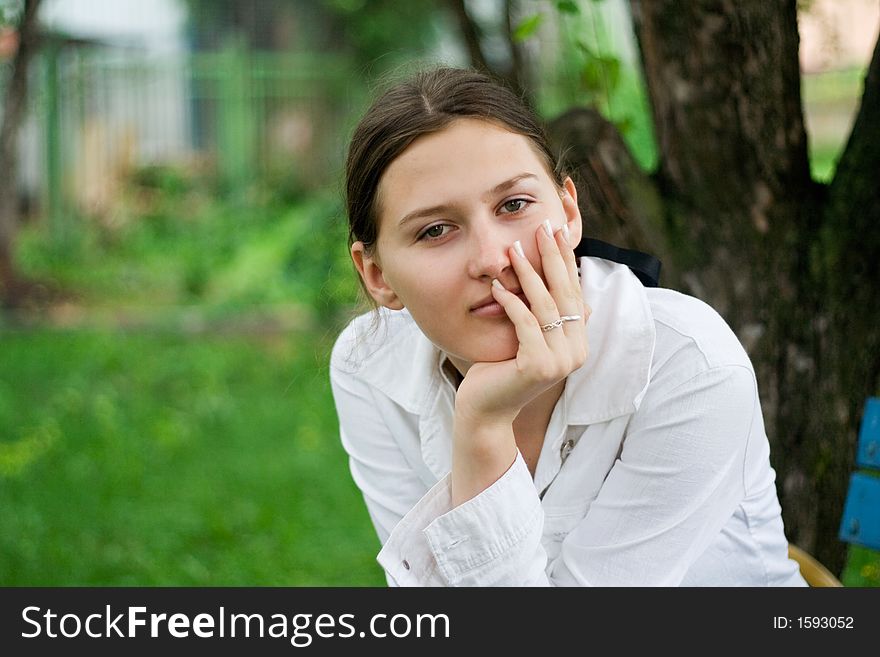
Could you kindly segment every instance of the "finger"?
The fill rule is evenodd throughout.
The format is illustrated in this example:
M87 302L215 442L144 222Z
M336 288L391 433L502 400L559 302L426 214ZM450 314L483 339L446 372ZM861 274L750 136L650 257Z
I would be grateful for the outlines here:
M532 354L547 353L547 344L539 325L539 321L533 313L517 295L505 289L498 279L494 279L491 286L493 297L504 309L514 326L521 350L523 349Z
M569 231L567 229L567 224L563 222L563 227L555 234L557 242L568 272L569 278L573 286L577 289L581 289L581 284L579 276L579 265L574 250L575 245L570 243Z
M576 314L582 315L582 323L585 324L589 317L591 312L589 305L585 301L583 297L583 291L579 274L579 266L577 258L574 251L574 247L570 244L568 231L565 232L566 224L563 224L563 229L558 230L555 234L556 242L566 267L570 283L576 297L576 303L580 310Z
M542 279L529 260L521 254L522 245L517 241L514 246L509 249L509 256L521 286L530 304L530 310L538 324L537 329L547 343L555 352L565 347L565 332L560 327L544 331L540 327L559 321L560 313L555 300Z
M572 285L570 274L558 243L559 231L554 235L549 220L545 220L542 226L538 229L537 240L542 259L542 266L548 289L554 300L560 315L574 315L581 314L582 302L580 286Z
M547 281L547 286L561 315L576 315L580 309L580 286L573 286L569 272L559 246L560 230L554 233L548 218L539 229L537 234L538 248L541 254L541 264L544 271L544 277Z
M568 243L564 230L560 228L553 235L552 239L540 235L538 239L544 265L544 272L561 316L568 318L561 326L562 332L566 339L566 353L571 359L571 363L579 367L584 361L588 352L585 324L590 312L584 301L580 282L576 275L576 265L573 250ZM546 225L549 230L549 220ZM571 271L575 272L574 278Z
M521 242L517 240L509 250L509 257L522 289L529 302L533 314L542 325L558 319L559 314L555 301L543 280L534 267L528 257L525 256Z
M586 337L586 331L581 330L580 340L566 334L559 325L547 331L543 331L535 315L517 295L506 290L496 278L492 283L492 293L497 302L504 308L514 325L520 346L516 356L517 367L537 375L539 379L548 377L557 381L584 363L588 352Z

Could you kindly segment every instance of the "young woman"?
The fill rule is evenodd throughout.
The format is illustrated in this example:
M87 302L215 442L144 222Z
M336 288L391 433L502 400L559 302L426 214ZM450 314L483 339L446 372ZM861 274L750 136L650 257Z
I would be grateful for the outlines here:
M789 559L752 364L722 317L701 301L665 288L645 288L626 266L603 259L573 255L583 231L574 184L560 172L537 120L510 91L477 72L445 68L426 72L385 92L369 109L354 133L346 167L351 256L375 310L350 322L333 349L330 374L343 444L382 545L378 558L391 585L582 586L668 585L748 586L804 585L796 563Z

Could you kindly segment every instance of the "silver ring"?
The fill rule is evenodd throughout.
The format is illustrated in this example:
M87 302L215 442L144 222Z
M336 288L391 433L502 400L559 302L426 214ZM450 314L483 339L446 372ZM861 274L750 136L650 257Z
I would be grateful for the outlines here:
M543 332L547 332L556 328L561 327L564 322L571 321L576 321L581 319L581 315L567 315L559 317L559 319L547 324L543 325L540 327Z
M547 332L551 330L562 326L564 320L561 318L553 322L543 325L540 327L543 332Z

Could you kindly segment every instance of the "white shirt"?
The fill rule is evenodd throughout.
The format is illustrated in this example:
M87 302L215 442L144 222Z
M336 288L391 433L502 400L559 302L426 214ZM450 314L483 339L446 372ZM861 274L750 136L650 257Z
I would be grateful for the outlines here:
M796 563L789 558L753 369L747 354L723 319L703 301L668 289L644 287L626 266L590 256L580 260L582 292L592 312L588 322L589 357L583 366L570 374L550 419L533 479L521 455L494 484L464 504L452 509L450 485L455 386L443 370L445 355L423 335L407 311L382 310L379 330L371 331L371 313L355 318L338 338L331 357L330 374L343 444L349 455L352 475L361 491L383 547L377 557L391 586L806 586Z

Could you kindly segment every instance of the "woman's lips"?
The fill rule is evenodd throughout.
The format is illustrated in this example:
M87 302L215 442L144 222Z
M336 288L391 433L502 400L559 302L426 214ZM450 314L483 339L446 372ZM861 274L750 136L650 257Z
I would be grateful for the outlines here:
M503 307L496 302L491 303L475 308L470 311L473 314L479 317L493 317L506 316L506 313ZM530 306L523 291L516 294L529 308Z

